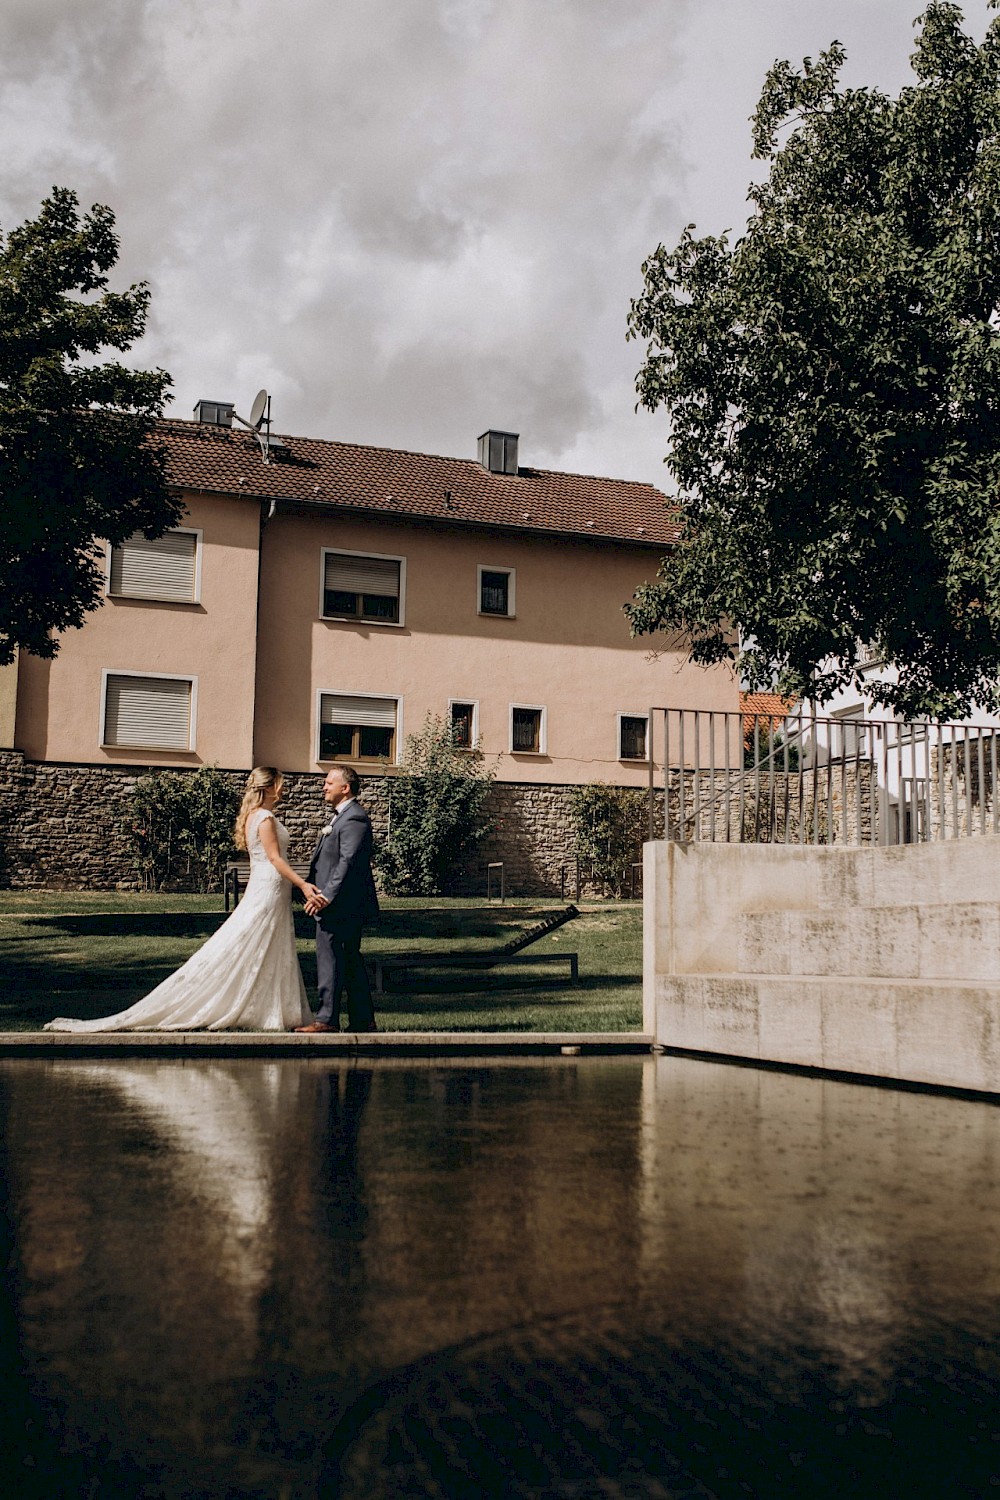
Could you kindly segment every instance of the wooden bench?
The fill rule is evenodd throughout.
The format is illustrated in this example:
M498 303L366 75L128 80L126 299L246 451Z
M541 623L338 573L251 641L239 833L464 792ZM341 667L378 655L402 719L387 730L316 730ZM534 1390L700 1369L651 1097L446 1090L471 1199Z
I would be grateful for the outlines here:
M386 975L417 969L456 968L461 969L486 970L507 966L568 964L571 984L579 983L578 953L569 951L539 954L498 955L495 951L488 953L472 953L435 956L426 953L390 955L369 958L367 962L374 971L374 989L376 994L384 994Z
M239 902L242 887L245 886L250 876L250 860L240 860L228 863L225 870L224 879L225 911L229 914L231 901L234 908ZM308 877L310 862L288 861L293 871L304 879Z

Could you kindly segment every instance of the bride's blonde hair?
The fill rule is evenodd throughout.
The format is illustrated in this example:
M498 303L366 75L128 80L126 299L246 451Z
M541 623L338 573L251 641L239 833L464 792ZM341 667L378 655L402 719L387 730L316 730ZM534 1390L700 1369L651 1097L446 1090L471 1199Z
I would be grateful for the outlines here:
M280 794L283 784L283 774L274 767L255 767L248 777L244 794L235 824L234 839L236 846L241 849L247 849L246 834L246 824L250 814L262 805L263 797L269 789L273 788Z

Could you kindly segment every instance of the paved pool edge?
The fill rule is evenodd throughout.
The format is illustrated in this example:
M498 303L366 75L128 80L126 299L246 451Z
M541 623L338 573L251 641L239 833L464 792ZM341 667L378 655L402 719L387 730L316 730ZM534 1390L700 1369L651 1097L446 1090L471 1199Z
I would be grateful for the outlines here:
M77 1034L38 1032L0 1033L0 1058L139 1055L156 1056L228 1056L431 1055L563 1054L565 1048L578 1049L580 1054L643 1054L652 1052L655 1038L644 1033L393 1032L324 1034L303 1037L292 1033L262 1033L154 1032Z

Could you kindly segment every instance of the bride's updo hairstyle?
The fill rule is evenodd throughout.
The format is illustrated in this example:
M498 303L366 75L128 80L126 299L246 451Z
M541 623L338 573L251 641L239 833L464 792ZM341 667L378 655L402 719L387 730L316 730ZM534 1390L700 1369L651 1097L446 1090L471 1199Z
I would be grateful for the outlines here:
M280 794L283 784L283 774L274 767L255 767L248 777L244 794L235 825L234 840L237 847L245 850L247 846L246 837L246 824L250 815L262 805L263 799L268 790L273 788Z

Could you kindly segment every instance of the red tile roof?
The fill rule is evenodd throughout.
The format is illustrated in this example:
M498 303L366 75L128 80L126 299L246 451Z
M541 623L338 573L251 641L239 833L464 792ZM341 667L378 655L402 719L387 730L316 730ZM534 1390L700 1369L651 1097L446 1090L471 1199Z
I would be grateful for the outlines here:
M772 693L751 693L741 692L739 696L743 723L744 735L753 734L754 716L779 726L792 711L797 700Z
M246 430L180 420L163 420L157 429L167 451L170 482L179 488L359 512L519 531L606 539L657 548L678 540L676 508L666 495L649 484L522 467L516 476L491 473L475 461L324 440L281 436L284 446L264 465L257 439Z

